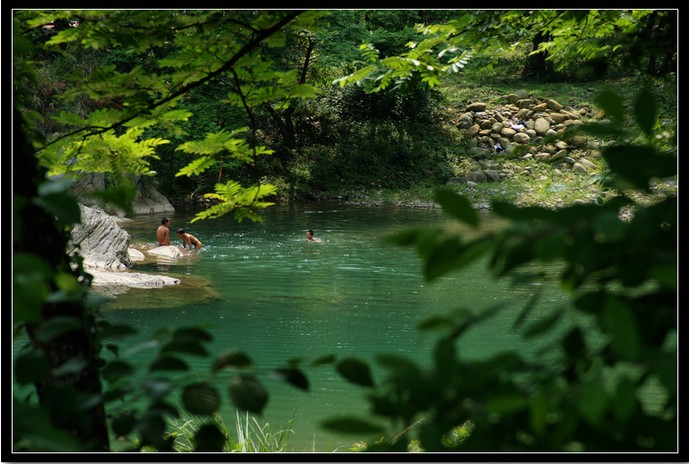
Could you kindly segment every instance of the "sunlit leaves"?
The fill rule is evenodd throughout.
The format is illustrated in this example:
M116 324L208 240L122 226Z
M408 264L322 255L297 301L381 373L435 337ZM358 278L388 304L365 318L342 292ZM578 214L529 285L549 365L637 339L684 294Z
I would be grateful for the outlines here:
M206 156L200 156L192 161L186 166L180 169L178 173L175 175L176 177L183 176L196 176L203 173L208 169L216 165L217 165L218 161L212 157Z
M378 92L389 88L396 89L410 81L415 74L419 75L421 81L431 88L435 87L440 84L440 75L444 72L458 72L466 64L473 54L467 47L449 46L446 40L447 36L457 31L449 26L432 25L418 28L417 31L428 36L422 41L407 43L408 52L396 56L380 57L380 53L373 44L366 43L359 46L363 59L367 64L351 74L335 80L334 83L341 86L354 85L361 87L368 92Z
M218 132L206 134L205 139L198 141L189 141L184 143L177 147L178 150L193 154L203 155L190 162L177 173L176 176L185 176L199 175L222 160L226 158L242 162L252 162L257 156L273 154L273 150L267 148L263 146L252 146L243 139L235 137L239 134L248 130L245 126L230 132L222 130Z
M217 201L217 203L203 211L199 212L191 221L192 223L200 220L220 217L231 212L235 212L235 218L239 221L246 217L250 217L253 220L261 220L262 218L255 210L267 207L274 203L261 201L261 199L275 194L276 190L275 186L268 184L264 184L245 188L235 181L229 181L224 184L219 183L215 185L215 193L204 194L205 197Z
M337 79L332 83L338 84L343 87L349 84L356 84L357 86L361 86L363 81L369 78L377 69L377 67L373 65L369 65L364 67L363 67L352 73L346 76Z
M142 129L133 126L118 136L112 131L104 132L98 136L85 139L72 138L69 143L63 143L49 146L43 156L47 159L52 159L50 175L59 175L67 173L113 173L120 175L125 173L136 174L147 174L150 170L148 158L157 158L156 147L170 142L168 140L157 138L141 139Z

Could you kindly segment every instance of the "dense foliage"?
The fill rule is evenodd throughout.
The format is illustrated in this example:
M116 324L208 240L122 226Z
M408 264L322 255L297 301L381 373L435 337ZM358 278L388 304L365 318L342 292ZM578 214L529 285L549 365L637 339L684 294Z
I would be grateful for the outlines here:
M68 193L72 180L86 173L104 173L110 188L99 195L126 210L133 195L132 176L158 177L163 190L184 196L200 189L212 202L195 220L233 213L237 219L258 219L276 193L303 199L315 190L335 192L334 182L352 188L360 186L437 184L449 174L444 164L454 136L442 122L439 86L446 73L458 73L469 64L518 58L527 72L539 56L539 73L554 77L570 69L618 72L630 63L646 62L649 73L671 72L675 64L676 12L668 11L507 11L379 11L47 11L28 10L15 12L15 100L13 169L22 173L14 193L14 329L28 339L27 347L15 357L13 424L14 451L108 451L114 438L126 437L134 450L172 450L176 435L167 433L167 419L188 412L209 419L194 432L194 450L222 450L227 441L221 426L211 419L226 395L239 410L260 413L270 398L259 377L272 373L300 390L310 388L300 360L277 369L254 366L249 354L238 352L211 354L204 347L213 334L199 326L162 331L149 338L158 355L139 373L118 350L117 340L135 329L102 323L79 257L65 255L69 230L80 220L78 205ZM390 239L395 243L416 247L425 262L425 276L430 281L485 256L498 277L532 277L520 272L539 260L562 264L560 283L572 296L573 308L553 308L552 317L528 325L529 302L518 322L526 337L543 338L571 310L581 311L589 317L558 337L546 357L527 360L508 352L479 363L462 360L454 348L463 331L491 316L469 312L428 321L420 328L444 330L436 347L435 365L428 369L382 353L379 361L391 372L387 383L370 394L374 413L391 419L392 430L369 450L407 450L415 439L423 450L672 451L676 441L676 196L643 197L656 180L676 177L675 129L659 125L656 94L644 89L629 106L617 93L602 93L596 101L612 122L573 128L606 139L601 151L609 169L610 198L599 205L574 206L558 210L494 203L493 210L512 222L506 230L468 240L437 230L413 230ZM326 356L314 363L331 363L343 378L369 388L377 386L367 365L354 358L338 359ZM434 200L457 219L476 226L478 218L464 198L441 188ZM363 419L326 423L335 430L376 431ZM193 372L188 357L213 356L211 372ZM661 389L664 403L653 409L643 402L643 389ZM619 217L622 210L632 212L630 221ZM413 25L435 19L439 24Z
M677 449L677 198L671 194L642 205L624 193L598 205L577 205L555 210L539 207L518 208L508 203L494 202L493 211L510 222L504 230L483 234L468 239L442 229L408 230L389 238L395 244L415 247L424 261L424 276L429 282L485 257L495 277L535 281L545 278L532 265L541 262L558 264L560 286L571 295L572 306L552 307L548 317L533 321L529 316L539 293L524 305L514 327L540 349L527 359L514 351L502 352L480 361L464 360L456 347L463 334L476 324L487 323L499 311L509 311L515 308L495 308L480 314L467 309L421 322L420 330L441 332L434 354L434 365L426 368L395 356L381 354L377 360L390 374L369 397L373 414L389 418L395 426L389 436L370 446L370 450L406 451L416 438L416 446L429 451L461 450L466 451L669 451ZM572 132L615 134L622 139L602 150L613 176L607 181L618 189L647 192L655 180L676 176L676 150L673 139L659 144L654 95L647 91L639 93L633 109L638 129L644 134L643 143L631 142L637 137L618 123L573 128ZM435 198L448 214L475 228L480 219L467 200L448 189L439 189ZM325 424L337 430L369 430L366 420L348 419ZM602 95L599 101L609 114L622 116L621 102L613 95ZM471 430L460 441L453 433L459 426ZM621 211L632 207L632 218L626 221ZM649 400L649 388L660 398L658 403Z

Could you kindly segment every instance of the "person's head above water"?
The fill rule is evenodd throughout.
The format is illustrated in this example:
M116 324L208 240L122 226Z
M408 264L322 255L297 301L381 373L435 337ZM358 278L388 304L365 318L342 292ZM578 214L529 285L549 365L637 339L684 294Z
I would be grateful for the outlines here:
M163 217L161 220L161 224L164 225L165 225L170 222L170 219L167 217Z
M181 234L180 235L185 233L185 230L183 228L179 228L176 232L177 234Z
M313 230L309 229L306 232L306 238L308 241L319 242L321 241L319 239L314 237L313 232Z

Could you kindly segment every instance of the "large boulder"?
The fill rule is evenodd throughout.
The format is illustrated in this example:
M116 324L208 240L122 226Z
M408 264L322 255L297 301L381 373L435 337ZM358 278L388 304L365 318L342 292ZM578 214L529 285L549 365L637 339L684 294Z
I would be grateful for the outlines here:
M159 246L149 250L147 254L169 258L177 258L183 255L179 247L180 246L172 245L166 246Z
M170 212L174 212L174 208L167 198L163 195L150 183L146 177L140 177L137 183L137 194L134 200L132 207L134 214L154 214Z
M154 214L174 212L174 208L167 198L158 191L151 183L147 177L140 176L134 180L136 191L136 195L132 203L133 214ZM102 210L111 215L122 217L126 216L124 211L109 204L103 203L96 197L91 194L95 191L103 190L107 187L105 181L104 175L92 173L84 176L77 180L71 190L71 193L78 199L80 203L86 206Z
M156 288L168 285L176 285L180 283L179 279L166 276L130 271L132 261L131 257L137 255L135 259L140 258L135 250L129 248L130 234L120 227L117 219L101 210L80 205L81 215L81 223L76 225L72 230L68 250L69 254L79 253L84 259L84 269L93 276L92 286L104 293L117 294L129 288ZM180 252L178 246L160 247L161 248L175 248L179 256Z
M80 205L81 215L81 223L74 227L71 234L71 239L68 245L68 253L71 255L78 252L84 259L85 268L97 269L126 270L131 264L129 257L128 248L130 237L128 233L121 228L115 219L104 211Z

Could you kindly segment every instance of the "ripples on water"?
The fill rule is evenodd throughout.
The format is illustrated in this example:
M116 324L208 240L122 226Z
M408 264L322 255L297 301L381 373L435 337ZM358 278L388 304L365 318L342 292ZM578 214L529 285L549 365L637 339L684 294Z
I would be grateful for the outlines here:
M134 325L144 334L151 334L159 327L203 324L210 328L215 338L210 351L217 353L234 348L247 352L258 366L278 367L293 358L314 359L329 353L340 357L355 356L373 363L376 353L400 354L426 366L433 340L417 331L417 325L426 317L463 307L476 308L502 303L518 310L535 290L528 287L512 289L494 283L482 268L450 276L431 283L423 282L420 260L412 249L382 245L381 239L388 234L412 226L450 224L439 210L423 210L345 207L338 205L307 205L290 208L277 206L266 211L263 223L235 222L230 217L191 223L191 215L172 214L171 230L183 227L202 241L205 247L176 261L155 261L134 269L179 276L183 282L177 289L133 290L111 302L105 312L109 319ZM330 451L348 449L354 438L330 435L317 425L324 419L345 415L364 415L368 410L364 389L352 386L338 376L331 366L306 369L312 387L308 394L270 378L263 379L272 395L264 416L276 433L292 417L294 433L287 442L296 450ZM493 320L488 330L468 334L462 349L469 355L481 356L495 349L524 348L510 328L515 311L506 311L504 317ZM123 224L138 247L154 246L155 229L161 218L143 215ZM226 402L222 414L228 424L234 423L234 412ZM311 228L322 243L306 242L305 231ZM210 368L208 359L193 363L198 370ZM374 374L379 382L383 373L374 366ZM557 292L550 297L555 302L562 298ZM147 362L143 353L132 358Z

